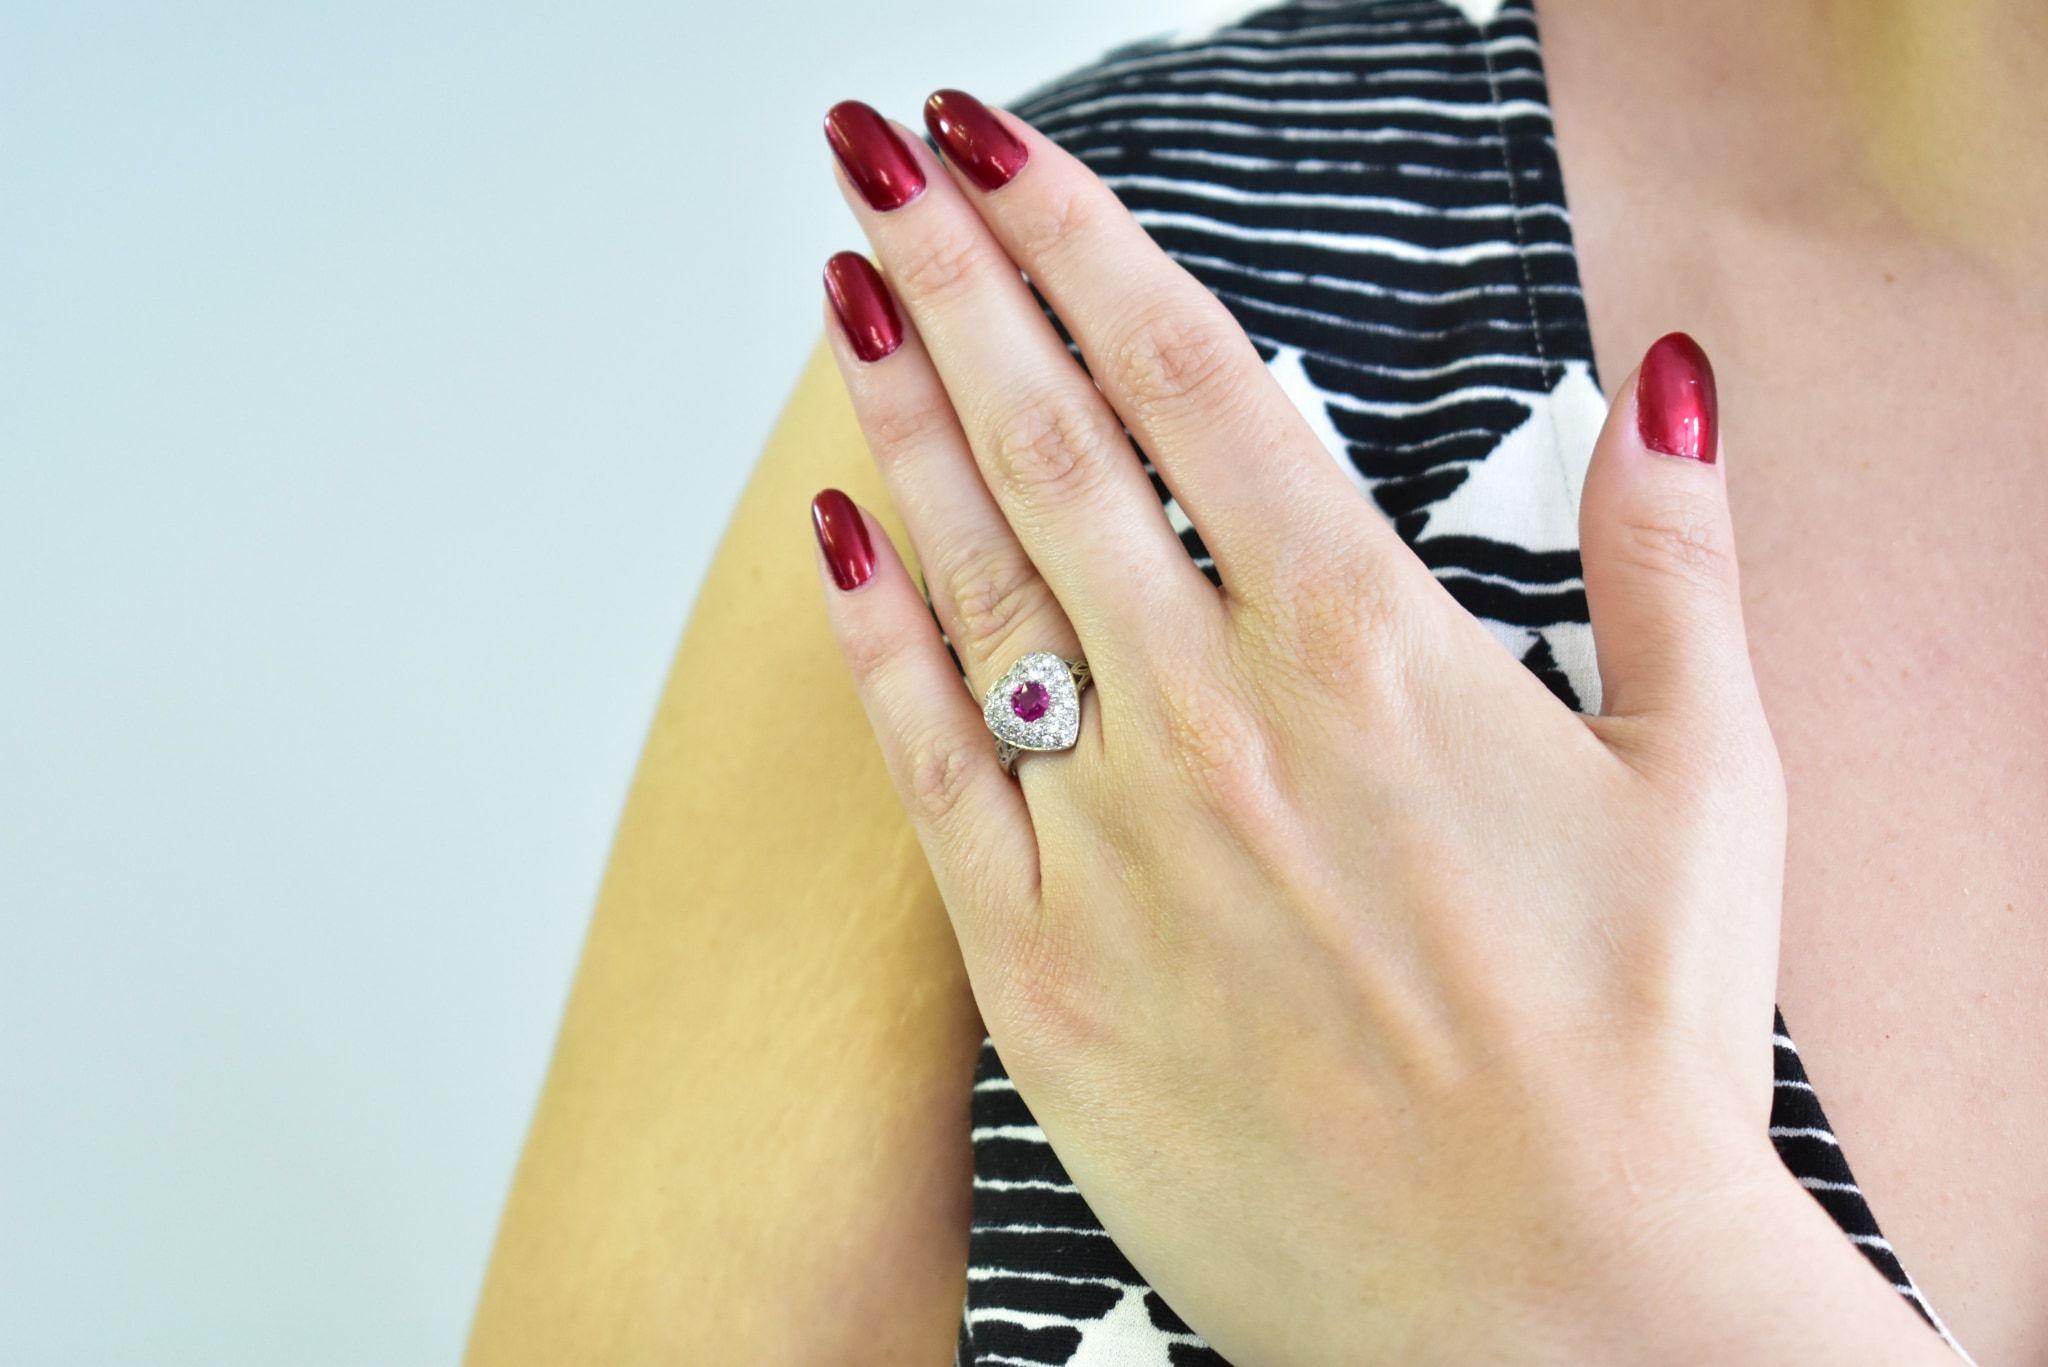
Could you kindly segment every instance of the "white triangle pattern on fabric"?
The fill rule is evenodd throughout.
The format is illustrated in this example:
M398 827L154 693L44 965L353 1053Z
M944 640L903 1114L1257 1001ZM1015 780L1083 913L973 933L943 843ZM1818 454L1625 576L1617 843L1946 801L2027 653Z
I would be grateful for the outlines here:
M1608 407L1587 362L1565 362L1559 382L1547 393L1513 390L1514 400L1530 404L1530 415L1470 468L1466 480L1446 498L1428 507L1428 533L1482 537L1538 552L1575 550L1578 545L1578 508L1587 466ZM1484 625L1519 660L1542 638L1587 713L1597 712L1601 695L1590 630L1584 623L1557 623L1537 630L1488 620ZM1267 366L1321 443L1362 494L1370 496L1371 484L1348 456L1347 443L1330 418L1328 404L1343 401L1324 392L1307 376L1300 349L1281 347Z
M1471 466L1468 478L1446 498L1429 506L1429 532L1484 536L1535 551L1570 550L1578 547L1578 506L1591 453L1608 407L1585 361L1565 362L1559 383L1544 395L1517 391L1514 398L1532 403L1529 418L1504 435L1487 457Z
M1172 1367L1171 1349L1175 1343L1199 1347L1203 1340L1192 1334L1174 1334L1155 1325L1145 1304L1146 1290L1140 1287L1127 1287L1118 1303L1104 1316L1083 1326L1080 1342L1067 1361L1067 1367Z
M1464 484L1429 510L1430 533L1480 536L1540 552L1578 549L1578 510L1587 468L1608 408L1586 361L1566 362L1560 382L1546 394L1526 396L1533 402L1529 418L1505 435L1490 454L1474 465ZM1553 623L1540 630L1485 619L1489 631L1520 660L1540 638L1548 643L1557 666L1570 684L1584 713L1599 712L1601 692L1591 630L1586 623Z
M1501 8L1502 0L1445 0L1448 4L1460 11L1476 26L1483 28L1495 18Z

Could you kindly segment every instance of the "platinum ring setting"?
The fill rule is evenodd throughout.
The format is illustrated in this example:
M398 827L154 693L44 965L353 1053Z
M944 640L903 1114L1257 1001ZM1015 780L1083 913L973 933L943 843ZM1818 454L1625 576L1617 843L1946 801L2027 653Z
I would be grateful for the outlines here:
M1068 660L1055 653L1040 651L1023 656L986 691L983 700L983 720L997 741L998 759L1014 777L1016 760L1025 752L1056 751L1072 748L1079 735L1080 695L1092 678L1086 660Z

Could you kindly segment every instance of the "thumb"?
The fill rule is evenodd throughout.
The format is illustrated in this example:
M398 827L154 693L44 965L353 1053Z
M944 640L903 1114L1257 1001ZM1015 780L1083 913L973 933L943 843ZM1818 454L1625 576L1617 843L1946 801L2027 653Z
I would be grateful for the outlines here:
M1733 533L1720 458L1716 388L1711 364L1697 343L1681 332L1659 338L1617 394L1595 448L1581 500L1580 531L1583 571L1603 693L1603 713L1612 716L1684 714L1688 727L1758 710L1742 621Z

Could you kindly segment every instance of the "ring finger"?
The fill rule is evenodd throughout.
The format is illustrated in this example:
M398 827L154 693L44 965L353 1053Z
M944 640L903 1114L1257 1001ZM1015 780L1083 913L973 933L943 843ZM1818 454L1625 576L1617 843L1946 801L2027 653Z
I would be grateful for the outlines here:
M918 337L905 326L886 285L870 263L857 253L841 252L828 261L824 283L835 323L826 329L859 422L911 539L931 603L978 699L1020 656L1044 649L1074 659L1082 653L1079 637L990 494L974 463L951 401Z

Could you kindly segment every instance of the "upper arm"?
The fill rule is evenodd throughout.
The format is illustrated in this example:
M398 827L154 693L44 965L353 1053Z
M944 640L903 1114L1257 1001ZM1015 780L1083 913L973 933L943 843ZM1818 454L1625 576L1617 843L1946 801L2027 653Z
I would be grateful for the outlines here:
M965 1101L981 1032L951 931L825 624L806 513L811 494L833 483L874 509L887 506L827 352L815 351L717 552L669 678L625 808L541 1101L504 1215L469 1346L471 1362L941 1360L949 1353L964 1286L970 1167Z

